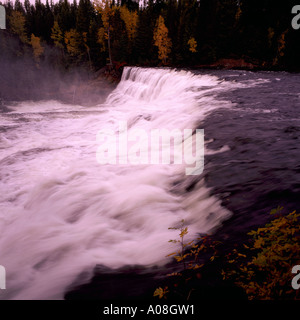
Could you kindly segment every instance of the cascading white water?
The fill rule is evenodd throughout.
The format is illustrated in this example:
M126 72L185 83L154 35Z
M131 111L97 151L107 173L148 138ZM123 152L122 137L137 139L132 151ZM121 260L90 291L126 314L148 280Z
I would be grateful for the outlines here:
M159 165L100 165L96 160L97 143L96 136L99 129L108 128L117 131L119 121L127 121L130 130L137 127L149 131L155 128L175 129L194 129L213 109L227 106L214 98L214 94L224 86L216 77L205 75L195 75L189 72L164 69L124 68L122 80L103 105L91 108L67 105L54 101L34 103L28 101L12 107L12 112L0 115L2 129L0 145L0 262L7 270L7 289L0 292L0 299L61 299L67 286L71 284L83 270L91 274L96 263L115 268L128 264L139 264L147 266L167 263L166 255L175 249L167 241L178 237L178 232L167 228L177 226L183 218L188 227L190 238L196 237L197 233L212 232L229 214L205 186L205 181L199 177L193 191L186 192L186 187L196 178L185 175L184 166Z

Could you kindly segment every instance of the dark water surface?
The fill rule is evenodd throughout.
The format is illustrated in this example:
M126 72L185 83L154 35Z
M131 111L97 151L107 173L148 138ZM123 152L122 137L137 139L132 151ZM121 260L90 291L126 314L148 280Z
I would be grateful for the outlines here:
M299 210L300 198L300 151L299 147L300 127L300 99L299 74L268 72L217 71L212 73L226 80L241 82L250 80L262 83L252 88L239 88L221 94L219 98L232 101L235 105L230 110L221 108L208 115L203 124L208 139L215 139L208 145L212 148L218 148L225 144L229 146L230 151L206 158L206 182L222 199L225 206L235 214L226 223L226 227L223 231L238 237L242 233L264 223L270 218L269 213L271 209L282 206L286 212L295 210Z
M164 69L125 68L121 82L103 104L99 97L99 104L92 107L63 104L57 101L25 102L5 106L0 115L0 262L7 270L7 290L0 291L2 299L136 299L152 293L157 284L176 267L166 255L175 250L167 240L178 237L178 232L168 227L178 227L181 219L185 219L191 239L206 233L212 234L228 248L241 242L250 230L268 222L270 209L282 206L286 212L300 209L300 154L299 147L300 125L300 75L281 72L217 71L198 70L190 72ZM96 161L97 131L107 127L117 133L120 121L127 121L130 130L141 129L148 131L157 128L204 129L205 139L204 171L201 175L187 176L183 167L167 165L101 165ZM214 278L213 270L208 281Z
M269 212L274 208L282 206L285 213L300 209L300 151L299 147L300 127L300 75L281 72L217 71L206 71L192 71L197 74L208 74L216 76L222 80L235 83L245 83L244 87L233 88L214 95L214 99L221 101L219 108L211 112L204 120L199 123L198 128L205 129L205 139L209 141L208 148L219 151L223 146L229 146L229 151L205 156L205 167L204 174L206 185L210 188L212 194L222 200L222 205L234 214L215 232L214 237L224 243L223 249L230 250L247 238L247 232L264 224L271 218ZM91 283L67 294L67 299L106 299L106 295L97 292L102 286L110 288L107 293L109 298L122 300L124 296L133 299L144 297L149 298L153 293L153 289L164 284L170 285L162 275L172 271L175 265L170 265L164 269L154 270L145 270L138 267L130 266L115 273L99 269L95 271L96 275ZM204 293L199 295L199 299L244 299L243 293L216 280L215 272L220 272L222 266L216 265L213 271L204 271L207 277L202 283ZM185 191L190 193L200 178L187 179ZM222 109L222 101L229 101L233 104L229 109L227 103ZM258 83L253 88L248 83Z

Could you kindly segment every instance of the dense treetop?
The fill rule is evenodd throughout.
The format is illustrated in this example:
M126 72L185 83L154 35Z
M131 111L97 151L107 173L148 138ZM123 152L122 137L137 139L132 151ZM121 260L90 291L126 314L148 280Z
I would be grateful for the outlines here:
M47 0L45 4L38 0L33 5L27 0L23 4L18 0L13 3L9 1L4 3L7 16L7 30L0 30L0 51L20 57L29 53L38 65L47 60L66 68L73 65L85 65L93 71L111 63L121 64L187 66L195 67L211 64L221 59L244 59L263 68L273 69L300 70L300 63L298 57L300 50L300 30L294 30L291 25L293 1L289 0L279 3L269 0L151 0L138 3L132 0L82 0L70 2L64 0L54 3ZM18 39L19 45L11 46L11 38Z

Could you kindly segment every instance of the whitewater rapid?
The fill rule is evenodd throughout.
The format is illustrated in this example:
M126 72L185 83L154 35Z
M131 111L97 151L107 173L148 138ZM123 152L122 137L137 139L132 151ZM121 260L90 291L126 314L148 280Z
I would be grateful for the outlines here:
M190 72L167 69L152 69L127 67L118 86L107 98L104 104L92 107L62 104L56 101L26 102L10 106L11 112L0 114L1 133L0 148L0 263L7 271L6 290L0 291L0 299L62 299L66 289L84 271L86 276L82 281L88 281L96 264L101 264L111 268L117 268L124 265L137 264L145 266L161 265L169 261L166 255L173 251L175 247L167 241L178 238L178 232L167 228L180 226L182 218L189 229L188 239L196 238L199 233L213 232L231 213L221 206L220 202L205 185L202 176L186 176L184 165L178 166L158 164L132 165L99 164L96 159L97 143L97 133L105 127L117 132L120 121L127 121L130 130L138 128L148 131L158 128L183 130L201 128L201 122L214 110L221 108L231 108L231 102L215 99L219 90L227 90L236 85L209 75L196 75ZM205 154L215 152L226 152L227 146L219 150L210 152L205 146ZM192 191L188 188L191 184L195 185Z

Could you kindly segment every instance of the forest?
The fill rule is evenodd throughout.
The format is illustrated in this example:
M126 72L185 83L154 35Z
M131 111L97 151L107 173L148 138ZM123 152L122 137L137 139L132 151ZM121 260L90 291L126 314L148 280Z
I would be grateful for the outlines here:
M1 125L3 152L2 167L4 204L10 214L5 217L5 247L13 248L14 242L21 246L15 253L12 249L6 250L7 259L14 270L11 297L56 297L56 290L68 300L99 296L105 298L131 290L131 283L121 279L132 277L133 295L148 294L155 299L195 299L210 297L231 297L240 299L300 299L300 290L290 267L300 265L299 222L300 214L292 210L287 215L279 202L293 206L298 203L299 182L296 178L299 168L295 145L299 135L297 112L299 104L300 30L293 26L295 0L136 0L35 0L0 1L6 12L6 29L0 29L0 111L3 121ZM135 122L149 130L170 121L171 125L181 122L203 124L213 148L209 150L206 173L198 179L180 180L170 171L148 171L141 179L138 171L115 170L110 166L95 166L94 147L95 131L128 115L134 129ZM171 71L166 80L168 95L154 104L133 99L126 101L126 93L120 90L113 104L101 103L119 80L124 66L182 68L195 70L226 68L248 69L255 72L235 72L232 79L223 81L223 71L214 84L195 86L188 74L181 88ZM149 276L149 293L140 277L144 270L132 272L123 267L110 275L106 269L106 261L113 264L152 261L152 253L162 247L157 241L164 232L154 217L166 213L162 220L174 223L178 214L186 214L191 221L203 213L207 223L218 219L219 199L233 215L225 221L217 237L202 235L195 242L187 240L189 221L178 227L168 224L165 231L176 230L178 238L167 241L173 246L167 256L175 259L177 271L156 285ZM76 276L86 278L80 258L93 265L99 256L99 278L93 278L94 283L77 291L68 287ZM135 93L141 84L133 72L129 78L130 90ZM270 211L270 218L263 210L278 202L278 208ZM45 104L34 104L25 100L45 100ZM56 102L52 98L72 104L72 108ZM115 260L111 257L121 253L126 246L125 254ZM78 106L97 106L92 110L84 110ZM265 83L256 86L257 74ZM203 86L205 91L194 100ZM155 211L162 202L164 209ZM201 185L205 179L208 191ZM162 86L160 80L152 87ZM135 258L141 253L146 259ZM124 223L124 229L114 227ZM28 264L20 271L19 265Z
M5 7L6 17L6 29L0 29L0 108L4 101L13 101L51 99L56 99L74 103L75 92L80 104L98 101L97 95L103 97L112 87L105 88L104 82L88 83L92 79L109 79L109 83L118 83L124 65L132 65L148 67L165 67L198 69L207 68L217 68L256 70L268 70L296 72L300 71L300 62L298 58L300 50L300 31L292 27L292 20L297 20L297 15L293 14L292 9L296 4L295 0L276 2L268 0L155 0L137 2L132 0L75 0L71 3L67 0L44 2L37 0L34 5L28 0L9 0L0 4ZM104 88L103 92L98 88Z
M70 2L63 0L43 3L37 0L34 5L27 0L22 3L18 0L1 3L6 7L7 29L1 31L0 43L1 55L7 54L20 59L31 56L37 65L47 63L65 69L78 65L97 70L108 64L113 64L118 67L126 64L148 66L198 67L211 65L221 59L243 59L261 69L269 69L295 71L299 70L300 64L298 57L300 50L300 32L291 27L292 11L295 1L245 0L153 0L137 2L132 0L82 0Z

